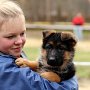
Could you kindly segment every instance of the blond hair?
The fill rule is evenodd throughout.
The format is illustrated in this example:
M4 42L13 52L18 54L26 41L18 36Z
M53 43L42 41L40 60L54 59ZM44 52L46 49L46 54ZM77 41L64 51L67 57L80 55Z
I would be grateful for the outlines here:
M22 10L18 4L17 3L10 0L0 0L0 27L1 27L3 23L7 20L11 18L18 17L20 15L24 15Z

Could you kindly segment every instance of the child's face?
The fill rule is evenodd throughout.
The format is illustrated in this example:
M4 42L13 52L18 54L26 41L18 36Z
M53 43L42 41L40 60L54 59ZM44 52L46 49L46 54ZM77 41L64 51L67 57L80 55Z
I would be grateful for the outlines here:
M24 17L23 16L19 16L19 17L9 19L7 22L3 23L2 27L0 31L0 51L4 53L12 55L16 57L19 57L22 51L22 49L25 43L26 39L26 35L25 34L26 30Z

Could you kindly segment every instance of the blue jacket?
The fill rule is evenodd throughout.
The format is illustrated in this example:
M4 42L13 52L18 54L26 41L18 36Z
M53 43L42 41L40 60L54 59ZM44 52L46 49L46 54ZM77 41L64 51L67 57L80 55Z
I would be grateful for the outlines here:
M0 90L78 90L78 86L77 79L74 77L66 81L61 82L59 83L51 82L43 78L37 73L33 71L29 68L28 67L20 68L15 64L15 58L12 56L8 55L0 54Z

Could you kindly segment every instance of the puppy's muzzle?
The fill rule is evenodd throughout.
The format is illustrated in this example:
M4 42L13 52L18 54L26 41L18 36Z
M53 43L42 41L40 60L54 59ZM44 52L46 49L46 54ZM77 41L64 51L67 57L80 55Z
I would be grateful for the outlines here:
M49 50L47 54L47 64L53 66L61 66L63 63L63 55L60 50L56 49L58 50L55 49L51 49L53 50Z

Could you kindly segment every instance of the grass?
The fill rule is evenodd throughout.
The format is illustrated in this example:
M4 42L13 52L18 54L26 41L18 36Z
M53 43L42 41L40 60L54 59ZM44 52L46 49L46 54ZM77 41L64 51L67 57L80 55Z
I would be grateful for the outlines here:
M33 48L27 47L26 47L22 50L24 50L27 55L27 56L29 59L30 60L36 60L39 54L39 49L36 47L31 47Z
M89 71L90 66L77 66L76 69L77 70L76 73L77 77L80 79L84 78L89 79L90 79L90 69Z
M75 56L75 58L73 58L77 61L84 62L90 62L90 51L87 52L83 51L78 51L80 52L76 51Z

